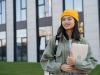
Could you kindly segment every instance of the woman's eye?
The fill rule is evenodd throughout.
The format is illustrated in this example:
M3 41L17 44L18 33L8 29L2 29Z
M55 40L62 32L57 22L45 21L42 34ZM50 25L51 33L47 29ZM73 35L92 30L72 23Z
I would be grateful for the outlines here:
M63 18L62 21L67 21L65 20L70 21L73 19L71 18Z
M73 20L70 18L68 18L68 20Z
M67 19L63 18L62 21L65 21Z

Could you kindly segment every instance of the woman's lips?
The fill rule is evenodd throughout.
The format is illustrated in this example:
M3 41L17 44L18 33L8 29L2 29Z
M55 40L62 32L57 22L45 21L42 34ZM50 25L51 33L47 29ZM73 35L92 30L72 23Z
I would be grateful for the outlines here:
M69 24L64 25L67 26L67 27L71 25Z

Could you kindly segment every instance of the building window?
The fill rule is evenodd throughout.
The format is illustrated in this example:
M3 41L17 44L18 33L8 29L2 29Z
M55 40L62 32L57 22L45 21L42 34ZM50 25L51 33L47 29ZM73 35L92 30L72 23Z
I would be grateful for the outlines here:
M0 32L0 61L6 61L6 35L5 37L6 33L5 31L2 32Z
M38 0L38 4L39 12L39 18L47 17L51 16L51 0Z
M3 24L5 24L5 0L0 0L0 25Z
M26 19L26 0L16 0L16 11L17 9L16 14L16 20L19 21L25 21Z
M39 59L37 60L40 60L42 54L46 46L48 40L51 38L52 34L52 16L51 11L52 7L51 6L51 1L53 0L39 0L37 1L38 7L37 5L38 11L38 24L37 22L38 26L37 24L38 28L37 26L38 30L37 28L39 34L38 35L39 40L38 38L39 42L37 44L38 48L38 52L39 50L38 55Z
M79 11L82 11L82 0L77 0L79 1L75 0L65 0L65 9L75 9Z
M74 9L79 10L77 11L82 12L83 11L82 6L82 0L77 0L79 1L75 0L74 1Z
M16 53L15 51L16 55L16 61L27 61L27 24L26 11L27 7L26 0L16 0L16 44L17 42L16 47Z
M17 30L17 50L16 51L17 61L27 61L27 40L26 29L19 29L21 30Z
M64 3L63 5L65 5L64 8L67 9L73 9L77 10L79 14L79 19L80 17L79 22L79 30L82 37L84 36L84 17L83 12L84 14L83 9L83 0L77 0L79 1L75 0L64 0L63 4Z
M21 0L21 9L26 9L26 0Z
M74 5L73 4L73 0L65 0L65 8L68 9L73 9Z
M5 2L7 2L5 0L0 0L0 61L6 61L7 60L7 57L6 57L6 20L5 20L5 14L6 12L5 12L5 9L6 9ZM2 25L4 25L2 26ZM3 26L4 26L4 27Z

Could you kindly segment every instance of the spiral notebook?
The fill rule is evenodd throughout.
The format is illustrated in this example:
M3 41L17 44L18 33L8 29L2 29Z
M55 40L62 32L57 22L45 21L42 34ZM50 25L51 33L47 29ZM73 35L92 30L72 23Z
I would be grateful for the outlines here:
M71 51L74 57L77 58L79 55L81 58L81 60L83 60L87 57L88 49L88 45L86 44L82 44L72 43Z

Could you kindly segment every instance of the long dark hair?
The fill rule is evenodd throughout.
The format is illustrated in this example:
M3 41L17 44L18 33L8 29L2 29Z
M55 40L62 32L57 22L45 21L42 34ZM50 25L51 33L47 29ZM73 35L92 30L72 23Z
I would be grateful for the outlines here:
M80 40L80 34L78 28L78 22L75 18L74 21L75 19L75 24L73 30L71 38L78 41ZM62 22L60 26L58 29L56 37L60 35L61 35L60 39L63 39L64 35L66 39L69 40L68 33L67 35L66 31L62 25Z

